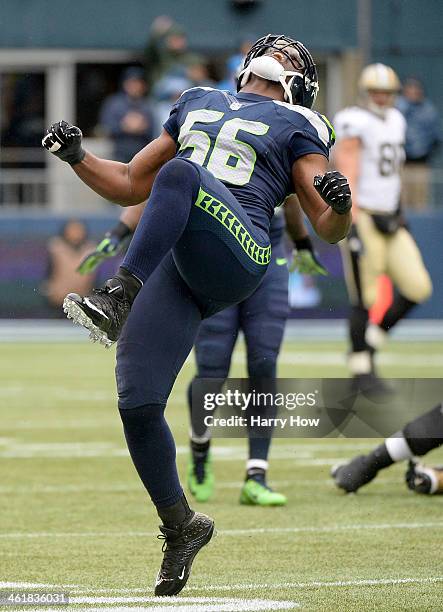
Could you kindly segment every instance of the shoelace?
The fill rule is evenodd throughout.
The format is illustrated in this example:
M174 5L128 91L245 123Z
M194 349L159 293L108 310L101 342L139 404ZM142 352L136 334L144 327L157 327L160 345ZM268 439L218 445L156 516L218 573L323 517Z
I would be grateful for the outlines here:
M178 554L178 550L176 550L174 546L175 542L170 540L167 535L162 534L157 535L157 539L163 540L162 548L162 552L165 553L161 567L161 571L165 571L167 573L178 565L183 565L184 561L183 557Z

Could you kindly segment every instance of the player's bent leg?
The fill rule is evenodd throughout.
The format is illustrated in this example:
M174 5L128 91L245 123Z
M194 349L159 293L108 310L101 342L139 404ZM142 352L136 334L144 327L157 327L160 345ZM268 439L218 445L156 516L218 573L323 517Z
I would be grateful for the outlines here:
M124 327L118 343L116 373L120 413L130 454L137 471L155 506L162 522L161 531L165 539L163 561L156 580L155 591L156 595L175 595L186 585L195 555L212 538L213 520L190 509L180 484L175 461L176 452L173 438L164 416L165 405L176 377L192 346L201 318L200 309L195 303L192 295L175 268L172 259L167 257L141 290Z
M429 274L425 266L419 249L411 233L406 228L400 228L390 242L388 252L388 264L387 271L397 289L402 296L411 303L418 304L422 303L428 299L432 293L432 282Z
M383 271L385 266L386 252L385 240L376 230L370 215L361 210L355 235L345 241L341 248L347 288L351 305L349 320L349 334L351 349L348 358L349 367L352 378L352 390L375 396L383 395L388 392L387 388L375 371L373 350L366 340L366 332L368 324L368 310L375 301L376 297L377 278Z
M110 346L119 336L134 300L143 283L149 278L165 256L177 242L185 229L192 206L197 196L200 185L200 177L194 165L180 159L173 159L163 166L156 177L148 203L141 218L123 263L115 277L106 282L105 286L88 296L83 297L70 293L64 301L64 308L69 318L82 325L90 331L92 340L98 340L106 346Z
M263 281L255 292L240 305L240 324L246 339L249 383L251 391L275 394L276 389L276 366L289 310L288 301L288 273L287 266L278 263L285 256L283 244L274 248L272 260ZM248 432L249 456L246 466L246 475L240 498L240 503L249 505L280 506L287 504L287 498L267 485L268 458L274 427L253 425L249 420ZM270 419L276 416L276 406L271 403L260 406L252 406L248 411L249 419Z
M355 492L362 486L374 479L378 472L396 462L412 459L414 455L421 456L443 444L443 409L441 404L415 419L406 425L403 430L386 439L384 443L373 450L369 455L356 457L349 463L335 467L331 473L337 486L349 493ZM408 484L413 481L413 468L409 469L407 476Z
M380 349L385 342L389 331L418 304L427 300L432 292L432 282L423 262L420 252L410 232L405 228L401 228L388 240L387 271L394 284L399 292L394 298L393 302L378 325L373 324L368 327L366 335L366 341L375 350Z
M210 450L210 431L205 424L204 418L207 413L204 409L204 401L202 383L204 378L206 387L213 380L210 391L215 393L219 392L229 372L232 353L238 333L238 306L234 305L202 321L194 346L197 364L197 375L189 385L187 395L191 424L190 446L191 450L187 473L188 487L191 493L198 502L207 502L213 497L215 481Z

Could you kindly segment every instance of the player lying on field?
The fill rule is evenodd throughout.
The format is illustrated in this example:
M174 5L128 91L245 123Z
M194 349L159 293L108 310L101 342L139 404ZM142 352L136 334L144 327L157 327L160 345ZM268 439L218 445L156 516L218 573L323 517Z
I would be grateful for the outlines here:
M441 404L407 424L401 431L386 439L384 443L365 456L358 456L348 463L337 467L332 470L332 475L337 486L348 493L355 492L364 485L372 481L380 470L400 461L409 460L409 465L406 474L406 481L409 488L414 491L426 494L443 493L443 468L438 468L427 467L415 461L413 456L422 456L443 444L443 405Z
M175 443L164 416L166 404L176 377L193 345L201 320L247 298L260 285L271 259L269 226L275 207L294 191L318 236L331 243L341 240L349 231L351 198L347 180L337 172L327 172L329 149L333 142L333 131L328 121L311 110L318 90L317 70L310 54L303 44L283 36L269 35L256 42L248 53L239 80L239 92L235 95L209 88L194 88L183 93L174 107L161 135L126 164L100 159L82 149L80 129L63 122L52 125L42 143L47 149L71 165L80 179L104 198L128 207L149 199L126 256L117 274L100 289L88 296L68 295L64 303L69 316L90 330L93 337L108 345L118 341L116 373L120 412L131 457L163 523L160 529L165 539L164 557L155 585L156 595L175 595L187 582L194 556L213 536L214 520L189 508L177 475Z

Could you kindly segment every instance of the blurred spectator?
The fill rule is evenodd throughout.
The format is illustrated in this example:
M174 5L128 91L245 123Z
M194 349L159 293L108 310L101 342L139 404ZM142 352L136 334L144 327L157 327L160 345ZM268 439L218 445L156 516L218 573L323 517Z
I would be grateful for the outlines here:
M163 125L168 118L172 107L183 91L192 87L192 83L186 77L178 76L163 76L154 87L152 94L155 101L155 127L156 133L160 133Z
M209 77L209 73L207 65L204 61L200 60L193 63L188 66L186 72L186 77L191 83L191 87L215 87L215 82Z
M189 65L186 69L183 75L171 73L165 75L153 86L152 97L155 101L156 131L159 134L164 123L168 118L172 107L183 91L192 87L215 87L216 85L214 81L210 79L207 66L203 61L199 60Z
M86 225L80 221L72 219L66 222L59 235L51 238L48 243L48 269L45 281L40 291L46 296L49 303L54 309L54 313L64 317L61 307L68 292L75 292L81 294L90 292L93 288L95 279L94 275L81 276L76 270L83 258L95 248L95 243L88 240Z
M218 84L218 88L234 93L236 90L237 77L243 65L243 62L252 45L256 38L252 36L244 36L239 45L238 52L228 58L226 65L226 77Z
M167 16L159 16L154 21L151 27L150 35L145 49L146 77L150 88L165 75L178 76L184 77L187 69L190 65L199 63L201 61L199 56L191 52L188 47L187 37L182 27Z
M406 159L402 198L402 202L405 206L421 208L427 205L429 201L430 169L429 163L433 154L441 141L440 121L438 113L432 102L425 97L423 86L419 79L411 77L404 82L402 94L397 101L397 107L405 117L407 124L406 141L405 145Z
M127 162L131 160L133 156L152 140L154 136L154 124L153 115L150 104L146 97L147 87L142 68L130 67L125 70L122 76L121 91L105 99L100 114L99 122L104 131L113 139L113 158L118 161Z

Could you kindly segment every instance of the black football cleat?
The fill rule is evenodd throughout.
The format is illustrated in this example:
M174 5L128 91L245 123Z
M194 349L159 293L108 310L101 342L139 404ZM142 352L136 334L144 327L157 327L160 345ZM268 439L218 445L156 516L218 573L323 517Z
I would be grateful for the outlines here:
M351 387L352 392L361 392L366 397L374 402L386 400L393 396L394 391L383 379L379 377L373 372L372 373L356 375L352 378Z
M370 464L366 456L361 455L356 457L348 463L334 467L331 471L331 475L334 480L336 485L348 493L354 493L361 487L374 479L378 472L377 468Z
M212 538L214 530L214 521L209 517L201 513L196 512L188 523L180 529L170 529L160 525L161 534L157 537L164 540L163 548L164 557L155 582L155 596L172 596L178 594L184 587L189 577L193 560L202 547L206 545Z
M63 303L63 308L68 318L72 319L74 323L81 325L90 331L89 337L94 342L98 341L108 349L118 338L131 308L132 300L128 297L128 292L118 277L113 277L107 281L102 289L93 290L91 295L82 297L75 293L68 294Z

